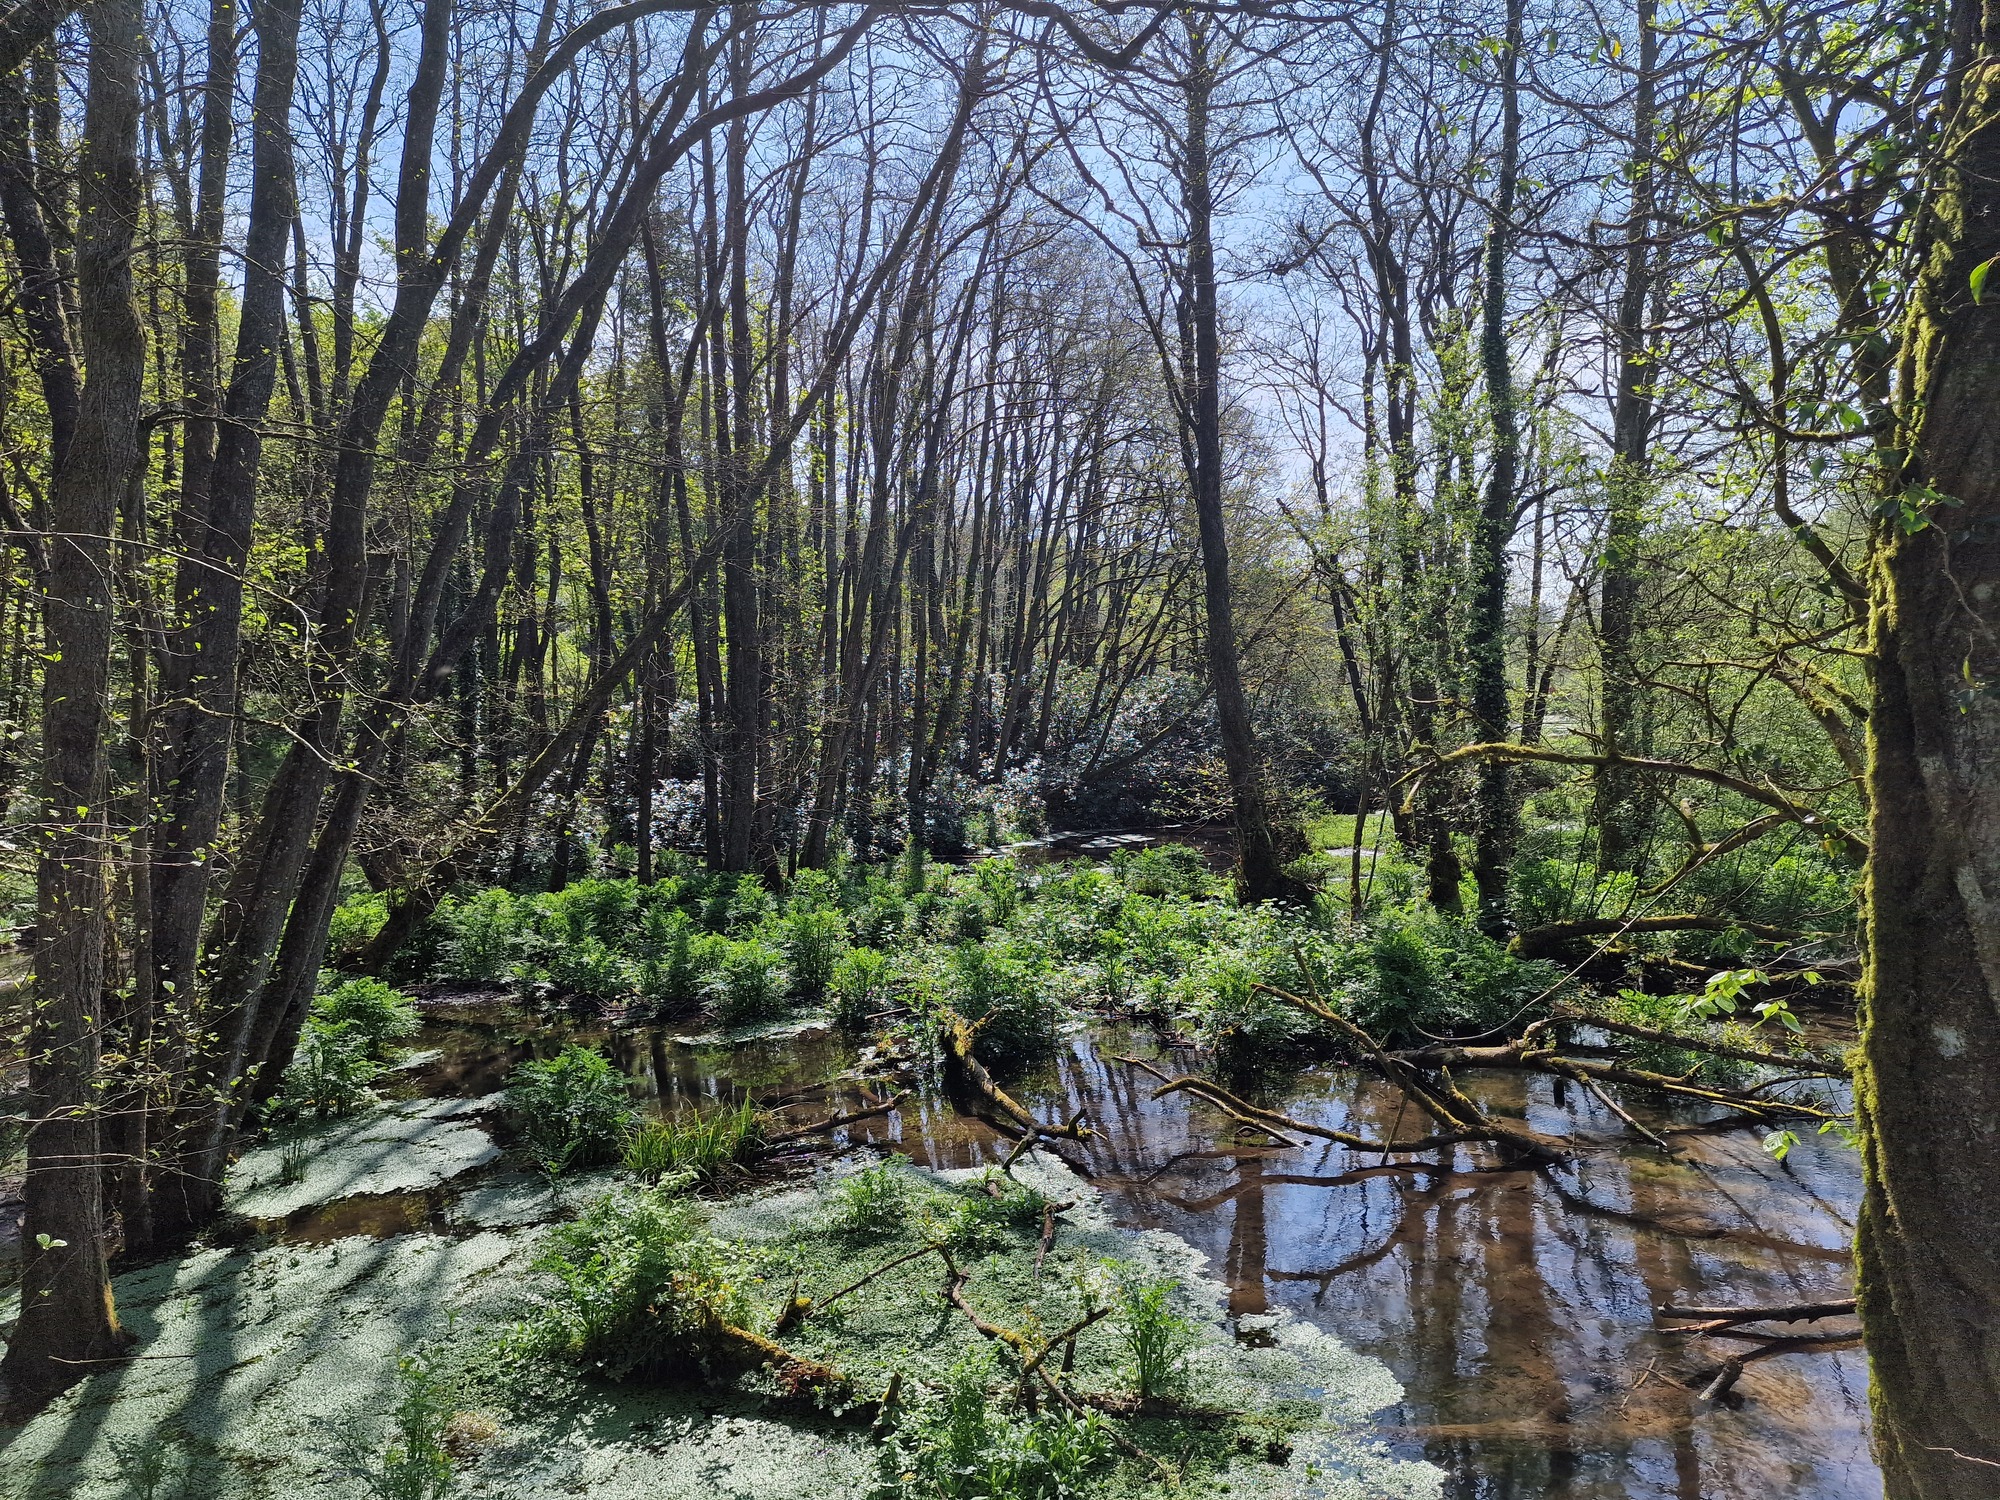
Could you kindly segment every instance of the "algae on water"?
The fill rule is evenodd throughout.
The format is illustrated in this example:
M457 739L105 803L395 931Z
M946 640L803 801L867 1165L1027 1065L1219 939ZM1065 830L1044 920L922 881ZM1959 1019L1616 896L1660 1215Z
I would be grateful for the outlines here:
M28 1426L5 1435L4 1500L124 1500L155 1469L166 1494L324 1500L366 1493L350 1462L356 1444L385 1444L399 1358L420 1349L455 1405L456 1493L488 1500L554 1500L555 1496L861 1500L897 1493L896 1452L872 1440L865 1423L783 1393L767 1374L719 1382L614 1381L558 1358L524 1356L519 1330L547 1312L532 1264L555 1231L523 1219L569 1212L523 1181L471 1186L449 1218L459 1231L198 1253L119 1278L118 1301L145 1357L83 1382ZM1091 1188L1059 1164L1029 1157L997 1198L980 1172L925 1172L896 1158L860 1196L894 1194L902 1211L852 1223L855 1181L870 1158L855 1156L828 1166L812 1181L689 1210L742 1276L746 1315L767 1331L791 1294L820 1299L897 1256L949 1236L968 1302L991 1322L1047 1339L1136 1276L1174 1285L1176 1312L1193 1327L1182 1410L1112 1418L1132 1439L1188 1471L1184 1493L1366 1500L1436 1500L1442 1477L1429 1465L1396 1458L1367 1433L1367 1416L1401 1395L1385 1368L1289 1316L1262 1320L1251 1343L1237 1338L1200 1255L1173 1235L1118 1229ZM945 1267L936 1254L922 1255L783 1333L787 1348L840 1369L860 1401L876 1400L899 1371L906 1412L945 1388L959 1362L990 1362L989 1410L1000 1424L1019 1365L941 1297ZM1115 1396L1130 1389L1129 1346L1109 1316L1077 1336L1069 1382L1076 1391ZM1097 1462L1081 1494L1162 1493L1136 1463ZM358 1130L343 1152L375 1130L429 1124L479 1133L447 1111L420 1106ZM1043 1205L1064 1205L1052 1243L1043 1251ZM614 1190L607 1173L583 1198Z

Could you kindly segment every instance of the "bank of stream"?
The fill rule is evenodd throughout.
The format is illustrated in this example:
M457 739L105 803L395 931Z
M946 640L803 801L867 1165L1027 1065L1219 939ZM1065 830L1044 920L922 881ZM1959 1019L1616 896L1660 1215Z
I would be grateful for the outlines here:
M1726 1402L1701 1401L1698 1392L1721 1353L1667 1332L1663 1306L1793 1305L1849 1295L1848 1242L1859 1189L1858 1158L1828 1137L1773 1161L1752 1132L1675 1131L1670 1155L1638 1141L1596 1100L1549 1077L1491 1076L1462 1080L1481 1104L1587 1146L1572 1168L1497 1168L1481 1149L1382 1163L1324 1143L1289 1149L1232 1139L1229 1119L1185 1094L1155 1099L1156 1081L1120 1057L1170 1059L1144 1029L1094 1024L1070 1029L1059 1057L1013 1090L1048 1120L1085 1110L1093 1134L1058 1148L1102 1193L1113 1220L1131 1229L1166 1229L1206 1255L1241 1337L1254 1337L1260 1319L1293 1314L1383 1362L1403 1386L1403 1400L1374 1419L1394 1451L1442 1467L1452 1500L1761 1500L1771 1494L1873 1500L1882 1489L1867 1443L1864 1356L1856 1349L1794 1354L1749 1365ZM602 1047L652 1105L666 1113L745 1095L809 1107L856 1100L837 1080L870 1057L829 1027L728 1044L661 1029L548 1024L492 994L434 996L418 1046L436 1055L404 1077L410 1094L478 1096L496 1088L515 1064L581 1038ZM949 1171L1000 1162L1013 1142L933 1096L913 1096L893 1115L854 1126L843 1137ZM1375 1137L1393 1135L1398 1096L1350 1069L1327 1065L1269 1084L1269 1103L1291 1116ZM1696 1125L1702 1114L1632 1104L1637 1119L1655 1130ZM294 1233L353 1232L351 1222L301 1222ZM387 1212L419 1212L398 1198Z

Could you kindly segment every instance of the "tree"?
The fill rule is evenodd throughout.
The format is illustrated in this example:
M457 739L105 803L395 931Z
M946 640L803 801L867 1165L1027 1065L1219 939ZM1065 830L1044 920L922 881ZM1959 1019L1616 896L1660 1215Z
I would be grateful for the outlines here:
M1890 1500L1966 1500L1994 1493L2000 1380L1990 1333L2000 1301L2000 1025L2000 780L1994 773L2000 731L2000 507L2000 308L1978 293L2000 250L2000 17L1965 0L1951 8L1952 79L1941 104L1930 210L1920 228L1920 277L1910 314L1898 427L1907 461L1890 475L1871 591L1875 688L1869 722L1871 853L1865 884L1868 946L1858 1098L1867 1187L1857 1231L1858 1296L1871 1359L1876 1440Z

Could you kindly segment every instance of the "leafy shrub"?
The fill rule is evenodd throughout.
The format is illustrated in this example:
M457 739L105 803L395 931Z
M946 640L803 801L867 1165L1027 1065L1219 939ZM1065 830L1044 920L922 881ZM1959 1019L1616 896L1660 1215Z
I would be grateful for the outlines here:
M591 938L616 946L626 939L637 902L637 888L631 880L587 879L570 882L560 890L538 898L542 929L554 938L575 942Z
M347 981L313 1001L312 1016L326 1027L347 1026L366 1043L371 1056L379 1058L389 1043L406 1039L419 1029L419 1020L412 997L376 978L360 978Z
M767 1117L748 1099L738 1104L708 1111L689 1111L669 1118L650 1120L629 1138L622 1161L626 1169L650 1182L684 1176L706 1184L757 1154L762 1148L768 1125Z
M688 1373L714 1353L722 1325L745 1326L753 1321L749 1273L732 1248L702 1233L703 1217L697 1205L652 1188L606 1195L573 1222L556 1228L531 1265L543 1279L540 1305L516 1333L516 1345L531 1354L554 1354L583 1363L614 1379Z
M1127 1370L1140 1400L1150 1402L1178 1395L1185 1389L1187 1359L1198 1338L1194 1326L1174 1309L1174 1284L1167 1281L1131 1282L1120 1288L1119 1327L1132 1361Z
M887 956L874 948L858 947L843 952L835 966L830 986L834 999L836 1023L846 1029L857 1030L873 1015L884 1009L890 992L890 962Z
M726 943L719 952L716 966L705 983L709 1007L717 1022L726 1027L753 1023L783 1014L786 1009L786 984L782 956L777 949L759 939L751 938Z
M372 1097L370 1086L381 1070L371 1054L370 1040L350 1023L329 1023L315 1017L307 1019L294 1057L283 1078L274 1114L294 1117L308 1113L320 1121L352 1113Z
M1552 963L1518 958L1470 925L1423 908L1405 907L1389 912L1374 928L1366 946L1366 965L1352 996L1351 1012L1356 1022L1383 1040L1483 1030L1527 1014L1536 1000L1560 981L1562 972Z
M993 1247L1004 1231L1038 1234L1050 1201L1047 1195L991 1168L967 1188L948 1227L949 1239L973 1250Z
M453 1410L442 1382L426 1361L406 1355L398 1360L388 1443L376 1461L347 1464L349 1476L355 1478L375 1500L443 1500L454 1488L454 1465L445 1441Z
M760 926L771 913L775 903L759 875L747 873L737 876L732 884L726 887L726 896L719 923L713 924L733 935L741 936Z
M943 904L937 915L939 935L948 940L958 942L975 942L985 937L994 924L992 909L983 896L975 890L961 893Z
M446 933L442 949L443 976L478 983L498 983L510 977L520 955L527 914L515 896L504 888L488 888L460 901L446 903L436 919Z
M1073 1494L1110 1457L1111 1445L1101 1418L1093 1411L1080 1420L1059 1409L1024 1418L1007 1417L989 1398L987 1388L993 1369L990 1354L980 1349L954 1364L940 1392L909 1407L879 1455L879 1481L871 1500L1052 1500Z
M834 1211L830 1226L834 1233L852 1239L875 1239L897 1232L908 1219L913 1197L913 1184L908 1172L896 1160L885 1160L843 1179L833 1193Z
M837 964L847 945L846 926L838 912L821 906L792 909L781 924L783 950L795 993L809 1002L817 1002L824 998L833 979Z
M907 902L899 895L878 893L870 898L853 917L853 927L857 940L867 946L879 948L887 947L898 937L912 930L911 913Z
M522 968L521 977L533 980L545 980L561 992L588 1001L603 1002L622 997L634 988L634 972L621 957L596 936L583 936L556 944L541 965Z
M1515 921L1525 929L1562 921L1626 913L1637 898L1638 882L1630 872L1602 872L1590 861L1546 857L1518 859L1511 870L1509 897Z
M951 950L947 960L946 981L952 1003L967 1020L981 1023L974 1046L982 1062L1000 1071L1015 1071L1048 1056L1054 1051L1059 1008L1033 951L1019 944L994 942L989 944L963 943Z
M619 1155L634 1116L623 1077L600 1053L572 1043L551 1060L525 1062L515 1069L506 1091L506 1104L524 1148L541 1169L553 1173L612 1160Z
M351 962L379 932L387 920L387 897L382 892L364 892L345 899L336 906L329 921L328 946L329 961L337 968Z
M1154 897L1203 895L1210 884L1209 871L1199 852L1183 844L1161 844L1122 857L1114 855L1113 864L1124 884L1134 893Z
M717 935L700 932L691 917L684 911L672 911L661 920L656 954L641 960L634 980L641 997L660 1013L680 1013L697 1007L704 998L706 983L718 966L730 940Z
M1023 872L1017 861L1010 856L998 856L979 861L973 868L973 880L986 901L995 922L1003 924L1011 920L1021 905L1024 888Z
M1204 955L1189 978L1197 989L1191 1017L1197 1041L1212 1053L1223 1072L1242 1073L1265 1065L1294 1046L1310 1026L1302 1014L1254 988L1261 976L1256 968L1239 953L1225 950Z

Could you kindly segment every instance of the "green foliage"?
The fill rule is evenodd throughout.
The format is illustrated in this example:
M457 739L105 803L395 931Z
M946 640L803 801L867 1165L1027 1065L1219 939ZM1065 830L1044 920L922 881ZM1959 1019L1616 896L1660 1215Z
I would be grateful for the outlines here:
M487 888L464 899L445 903L433 921L445 931L441 951L442 976L474 983L498 983L510 977L520 955L527 917L523 903L504 888Z
M1061 1409L1023 1418L1005 1415L987 1393L994 1367L991 1355L983 1350L965 1356L952 1367L941 1390L907 1409L879 1456L879 1482L870 1500L1052 1500L1072 1494L1111 1457L1111 1446L1101 1419L1094 1412L1079 1420Z
M398 1360L388 1442L376 1463L351 1466L350 1472L376 1500L443 1500L454 1488L454 1465L444 1441L453 1410L442 1382L427 1361L406 1355Z
M1548 962L1520 959L1467 923L1412 904L1386 913L1374 924L1365 945L1365 964L1351 991L1350 1015L1381 1040L1410 1040L1432 1035L1476 1032L1538 1013L1562 978L1561 970Z
M834 1191L830 1229L842 1237L865 1240L884 1237L900 1230L908 1218L915 1196L915 1184L901 1161L890 1158L843 1179Z
M758 875L746 873L739 875L726 887L719 921L710 924L739 937L759 927L773 911L775 902Z
M651 1183L679 1177L708 1184L762 1151L769 1120L750 1099L707 1111L690 1110L667 1118L649 1120L629 1137L622 1161L627 1170Z
M1185 1390L1188 1357L1199 1338L1194 1325L1174 1308L1174 1284L1166 1281L1131 1281L1120 1287L1118 1315L1120 1330L1131 1360L1129 1371L1135 1393L1144 1401L1151 1402L1177 1396Z
M618 998L635 988L635 977L625 961L597 936L583 936L555 945L540 965L525 965L517 971L518 977L534 982L547 982L560 992L587 1001L604 1002Z
M272 1113L281 1118L294 1118L308 1114L321 1121L353 1113L372 1097L370 1086L382 1070L372 1055L370 1039L348 1022L329 1023L313 1016L305 1023L293 1060L286 1072Z
M185 1491L185 1456L172 1436L156 1429L138 1438L110 1438L109 1443L120 1477L134 1500L160 1500L166 1487L172 1481L175 1493Z
M406 1039L419 1030L419 1018L412 997L376 978L357 978L343 983L313 1001L312 1018L326 1027L346 1026L365 1041L372 1056L380 1059L389 1043Z
M852 924L856 939L864 945L880 948L889 946L898 937L912 930L914 925L909 905L899 894L877 892L853 916Z
M661 917L647 939L655 950L639 964L637 983L640 995L659 1013L681 1013L696 1008L703 1000L708 979L713 975L730 940L699 931L689 914L675 909Z
M1238 952L1223 950L1203 955L1191 977L1196 999L1190 1008L1196 1040L1213 1054L1223 1072L1238 1073L1265 1066L1294 1046L1310 1025L1302 1014L1254 988L1262 977L1256 967Z
M387 898L385 893L370 891L350 896L336 906L329 920L328 945L329 961L337 968L351 962L379 932L387 920Z
M1001 1071L1014 1071L1049 1056L1054 1050L1060 1007L1051 990L1038 952L1028 945L1000 940L986 943L963 942L949 951L944 975L951 1003L967 1020L980 1023L974 1046L982 1062Z
M837 911L817 905L794 908L783 920L781 926L784 958L789 968L794 992L806 1001L816 1003L824 998L832 982L840 958L847 947L846 925Z
M946 1229L951 1240L972 1249L990 1248L1003 1231L1038 1234L1050 1202L1047 1195L991 1168L965 1191Z
M531 1355L566 1357L613 1379L690 1373L713 1355L721 1325L747 1326L754 1320L750 1272L733 1248L703 1233L704 1215L694 1203L651 1188L609 1194L573 1222L556 1228L532 1264L541 1279L539 1306L515 1333L516 1347Z
M755 937L724 943L717 952L715 965L704 984L709 1009L718 1023L729 1028L766 1020L785 1014L787 1007L787 982L781 953L773 946Z
M620 1153L634 1117L624 1078L600 1053L572 1043L551 1060L525 1062L515 1069L506 1091L506 1106L524 1149L542 1170L554 1174L615 1159Z
M889 996L890 962L887 956L874 948L856 947L845 951L835 966L830 985L834 1000L836 1022L846 1030L859 1030L868 1018L884 1009Z
M1024 874L1018 862L1010 856L996 856L977 862L972 868L973 880L986 901L994 921L1003 924L1011 920L1019 909L1024 895Z
M1212 880L1200 852L1182 844L1161 844L1129 854L1113 854L1112 866L1133 893L1149 896L1200 896L1207 892Z

